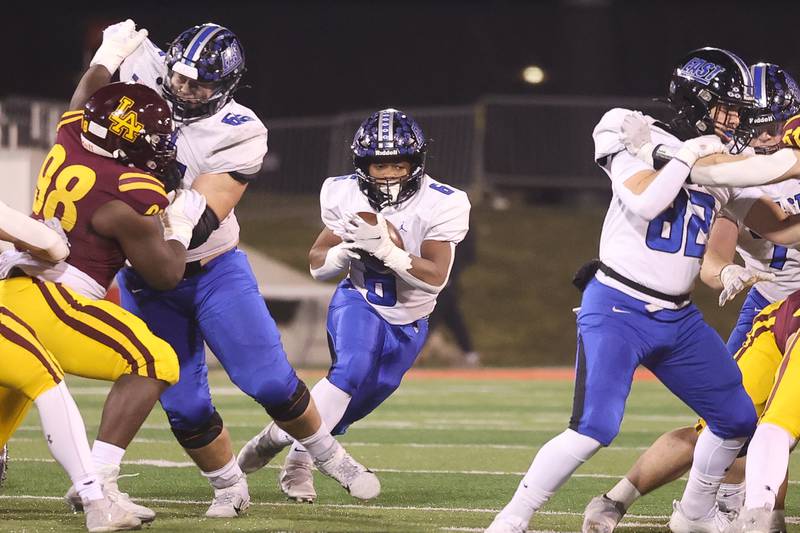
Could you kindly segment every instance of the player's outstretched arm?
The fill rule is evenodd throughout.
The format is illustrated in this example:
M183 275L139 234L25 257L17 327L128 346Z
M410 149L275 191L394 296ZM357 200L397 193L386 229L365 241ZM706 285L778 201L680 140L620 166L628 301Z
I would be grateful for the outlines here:
M146 29L136 30L136 25L130 18L122 22L107 27L103 32L103 41L90 63L90 67L81 79L72 97L70 104L70 110L80 109L97 90L110 82L113 75L117 70L124 59L136 50L141 43L147 38L148 33Z
M18 249L26 251L37 257L48 261L57 262L66 258L70 253L64 237L44 224L25 215L11 208L4 203L0 201L0 239L12 242Z
M785 148L768 155L738 156L719 154L703 158L697 161L692 169L690 177L693 183L709 186L720 186L743 187L763 185L783 181L787 179L800 177L800 150L789 148Z

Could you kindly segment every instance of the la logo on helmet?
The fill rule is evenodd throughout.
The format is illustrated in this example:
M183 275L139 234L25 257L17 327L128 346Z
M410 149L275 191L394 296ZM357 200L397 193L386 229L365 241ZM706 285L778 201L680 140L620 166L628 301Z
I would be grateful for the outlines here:
M144 128L143 124L138 121L138 114L130 108L136 102L124 95L120 100L119 105L109 117L111 123L109 130L115 134L122 137L128 141L133 142L138 138L140 131Z

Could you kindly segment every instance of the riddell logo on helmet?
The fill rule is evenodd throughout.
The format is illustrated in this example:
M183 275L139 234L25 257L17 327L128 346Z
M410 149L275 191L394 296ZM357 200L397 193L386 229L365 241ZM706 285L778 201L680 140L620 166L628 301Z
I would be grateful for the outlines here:
M708 85L716 75L724 71L724 68L714 63L705 60L701 58L695 57L690 60L682 67L678 71L679 75L696 81L704 85Z
M130 109L136 102L124 95L120 100L118 107L110 114L109 119L111 123L108 130L128 141L135 142L144 126L138 120L138 114Z

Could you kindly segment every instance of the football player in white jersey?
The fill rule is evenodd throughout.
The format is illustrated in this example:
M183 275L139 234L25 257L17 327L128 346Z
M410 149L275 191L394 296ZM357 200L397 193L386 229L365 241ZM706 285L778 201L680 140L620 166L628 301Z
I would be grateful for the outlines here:
M784 299L800 288L800 250L780 246L762 238L735 219L718 216L713 223L700 273L701 279L708 285L721 291L719 302L721 306L747 287L752 286L742 307L737 322L728 339L727 346L732 356L741 349L755 316L767 305ZM626 475L607 493L592 500L586 508L583 532L611 532L630 506L640 497L681 476L689 468L698 430L694 427L684 427L669 432L659 437L647 451L643 453ZM796 82L785 70L775 64L759 63L751 67L757 106L748 112L746 119L752 124L753 138L749 145L757 153L773 153L781 147L784 123L800 111L800 91ZM725 512L738 511L744 500L744 460L739 459L720 487L717 497L719 508ZM797 214L800 197L800 181L793 179L761 187L760 192L770 198L788 214ZM781 499L773 516L773 531L786 531ZM744 259L744 267L733 263L735 251ZM753 358L748 358L744 364L752 364ZM748 372L738 360L744 374Z
M447 281L457 245L468 232L470 204L465 192L435 180L423 172L427 146L422 130L411 117L396 109L384 109L369 116L357 131L351 147L354 155L355 173L326 179L320 194L321 217L325 226L309 253L311 275L316 279L327 280L344 273L349 274L340 283L329 307L327 327L332 364L327 375L311 391L324 419L334 435L343 434L350 425L368 415L394 392L420 352L428 332L428 316L433 311L437 296ZM291 500L312 502L316 498L309 457L300 443L295 443L287 457L279 478L281 489ZM293 440L271 423L244 447L239 456L240 465L246 473L262 467ZM403 243L402 249L391 240L387 222L396 227ZM359 216L359 212L377 213L377 224L372 225ZM361 261L359 253L370 254Z
M715 494L725 472L756 425L756 413L741 381L741 374L718 334L705 323L690 297L713 218L722 208L772 242L792 245L798 242L797 218L786 217L773 202L757 193L726 187L706 188L685 182L697 158L724 151L724 143L734 139L742 109L753 105L751 73L739 57L722 49L706 48L690 52L672 73L668 98L677 116L666 125L645 117L654 143L671 147L681 154L657 169L631 155L620 140L622 127L631 111L615 109L606 114L594 130L595 159L611 179L613 194L600 240L600 260L583 269L577 281L584 291L578 318L578 345L575 394L571 427L542 446L512 499L487 530L492 533L525 531L531 518L578 467L603 446L607 446L618 433L634 370L641 364L648 368L674 393L708 422L708 429L699 436L686 489L680 502L675 502L669 528L676 532L720 531L728 524L715 508Z
M147 39L132 52L120 53L110 71L120 68L121 80L142 83L162 92L171 105L176 126L177 168L183 186L203 193L209 202L189 242L184 278L174 290L155 291L134 268L125 268L117 275L122 306L143 319L157 335L172 344L180 361L180 380L159 398L177 439L214 488L214 497L206 517L235 517L250 504L246 477L235 460L230 436L213 404L208 384L204 342L208 344L236 386L262 405L275 422L305 445L320 471L334 478L355 497L370 499L379 493L378 478L351 457L333 437L322 421L309 391L287 360L276 325L264 304L245 254L237 248L240 230L233 211L251 181L255 179L267 151L267 130L251 110L235 102L232 97L245 71L244 51L240 40L229 29L210 23L184 30L164 53ZM130 31L131 20L111 26L104 31L104 42L118 31Z

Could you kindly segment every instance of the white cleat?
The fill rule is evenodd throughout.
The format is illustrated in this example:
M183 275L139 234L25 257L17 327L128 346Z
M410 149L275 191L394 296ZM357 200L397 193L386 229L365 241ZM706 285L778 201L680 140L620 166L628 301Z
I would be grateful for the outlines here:
M725 533L770 533L772 520L771 519L772 512L765 508L746 509L744 508Z
M612 533L624 515L625 511L620 503L610 499L606 495L602 495L593 498L586 507L584 513L584 519L582 527L582 533Z
M246 474L252 473L264 467L281 451L289 444L275 441L272 437L272 431L279 430L273 421L266 428L246 443L240 451L237 457L237 461L242 471Z
M316 499L317 495L314 487L312 470L313 460L292 459L287 457L279 476L279 486L282 492L286 495L288 499L301 503L313 503Z
M673 511L668 526L673 533L723 533L727 531L731 524L731 515L721 512L715 504L713 510L708 516L698 519L690 519L684 514L679 501L675 500L673 503Z
M527 530L527 523L520 518L512 516L497 515L493 521L485 531L485 533L525 533Z
M214 490L214 497L208 510L206 511L205 516L209 518L234 518L238 516L250 506L250 499L246 477L243 475L237 482L226 488Z
M153 510L135 503L131 500L128 494L120 491L118 485L117 481L119 474L119 466L104 465L97 468L97 474L102 486L103 491L107 498L137 518L143 523L147 523L152 522L155 518L156 514ZM84 512L84 507L81 498L73 485L64 496L67 503L74 512Z
M88 501L84 506L86 527L89 532L104 532L139 529L142 523L139 519L108 498L104 498L99 500Z
M338 442L337 448L332 457L323 462L314 461L319 471L339 482L353 497L364 500L376 498L380 493L380 481L374 473L353 459Z

